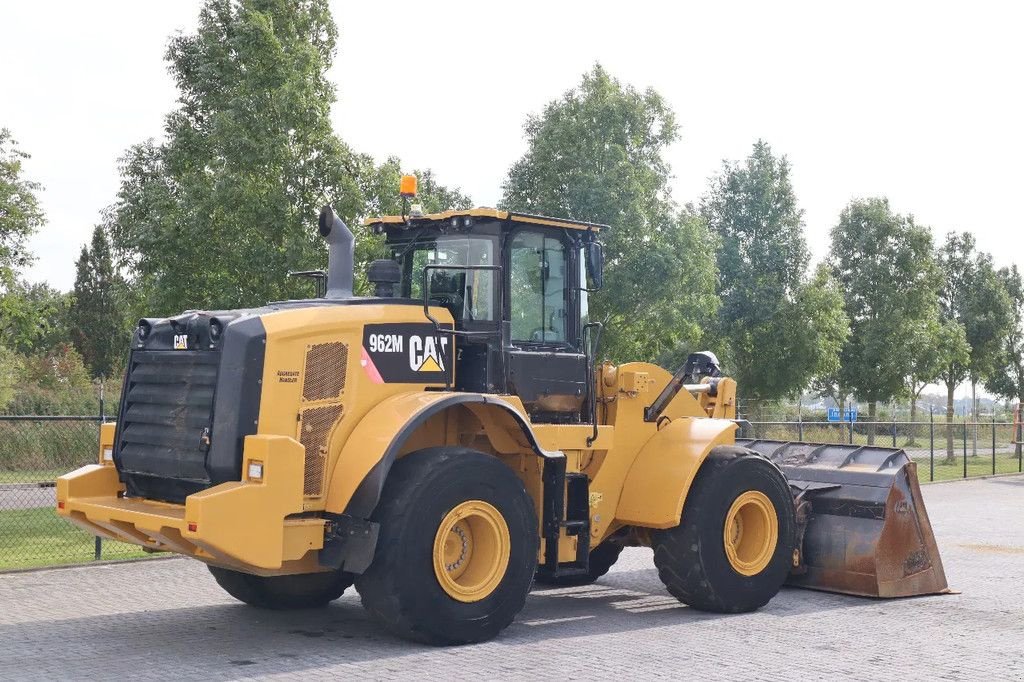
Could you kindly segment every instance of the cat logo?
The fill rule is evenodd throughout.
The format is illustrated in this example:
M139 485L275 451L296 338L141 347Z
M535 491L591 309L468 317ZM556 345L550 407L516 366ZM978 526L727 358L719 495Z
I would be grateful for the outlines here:
M372 382L379 383L440 384L451 380L453 341L445 332L451 325L443 325L440 330L430 323L393 323L389 324L365 324L360 363Z
M173 348L176 350L188 350L188 339L187 334L175 334L173 338Z
M410 369L416 372L444 372L444 361L443 357L446 350L449 339L444 336L437 337L431 336L422 337L417 335L411 335L409 339L409 355Z

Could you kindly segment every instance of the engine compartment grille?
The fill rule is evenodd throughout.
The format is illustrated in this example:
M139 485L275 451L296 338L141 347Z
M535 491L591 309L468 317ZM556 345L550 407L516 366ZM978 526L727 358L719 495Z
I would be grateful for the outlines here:
M115 459L130 494L172 501L177 501L209 484L206 460L212 426L214 398L220 355L219 351L137 351L132 353L126 379L115 449Z

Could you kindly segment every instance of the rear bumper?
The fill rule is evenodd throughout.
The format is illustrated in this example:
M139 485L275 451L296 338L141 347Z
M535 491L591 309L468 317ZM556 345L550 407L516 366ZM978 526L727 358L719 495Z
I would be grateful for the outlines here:
M89 465L58 478L56 485L58 513L77 525L98 536L128 542L157 551L171 551L215 564L260 575L310 572L321 570L316 558L324 542L324 519L297 516L303 512L304 450L298 442L288 436L246 436L244 448L243 480L224 483L191 495L181 505L123 496L124 489L113 466ZM262 464L262 479L249 479L250 462Z

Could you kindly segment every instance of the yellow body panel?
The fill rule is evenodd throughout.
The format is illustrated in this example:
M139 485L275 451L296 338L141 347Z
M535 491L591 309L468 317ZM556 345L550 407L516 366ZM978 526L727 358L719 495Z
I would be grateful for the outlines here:
M712 448L733 442L736 425L729 421L702 418L684 417L672 421L651 437L637 455L622 485L622 492L616 512L616 517L620 523L662 529L677 525L680 520L685 499L699 468Z
M644 421L644 410L672 378L665 369L645 362L597 368L598 428L585 424L533 424L517 396L468 394L444 390L444 383L388 383L375 376L362 351L365 324L423 323L422 310L408 305L371 304L281 308L260 314L267 338L256 435L244 439L242 480L220 484L189 496L184 505L122 498L116 470L103 460L103 448L113 441L113 426L103 426L98 466L83 468L58 480L59 512L92 532L157 549L183 553L212 563L264 575L320 570L316 552L324 546L325 512L339 514L358 506L360 493L372 503L391 461L423 447L445 445L467 447L495 455L515 471L534 500L540 518L542 491L540 453L565 454L567 472L585 472L590 480L591 545L595 545L624 526L664 529L678 522L687 491L710 448L734 441L735 382L722 379L716 397L681 391L666 408L658 424ZM346 352L341 387L336 395L312 397L305 391L308 353L319 344L345 344ZM306 444L308 413L327 408L337 416L322 429L318 448ZM573 560L577 538L563 535L558 544L561 561ZM246 478L249 462L263 463L263 476L258 482ZM448 310L435 306L430 312L443 323L453 323Z

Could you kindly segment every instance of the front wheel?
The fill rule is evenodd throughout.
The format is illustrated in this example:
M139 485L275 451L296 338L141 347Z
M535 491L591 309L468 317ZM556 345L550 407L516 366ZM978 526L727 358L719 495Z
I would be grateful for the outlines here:
M776 595L788 576L795 546L795 510L786 478L772 463L753 452L737 447L721 447L712 451L698 473L685 502L680 525L654 534L654 559L660 578L673 596L692 607L710 612L733 613L753 611L764 605Z
M275 610L286 610L322 607L339 598L353 582L352 574L341 571L263 577L209 565L209 570L219 585L233 597L247 604L260 608Z
M442 447L420 450L399 459L391 469L372 519L381 525L373 562L355 581L365 609L392 632L405 638L436 645L478 642L492 638L511 623L525 603L536 568L539 543L538 528L533 502L518 476L497 458L464 448Z

